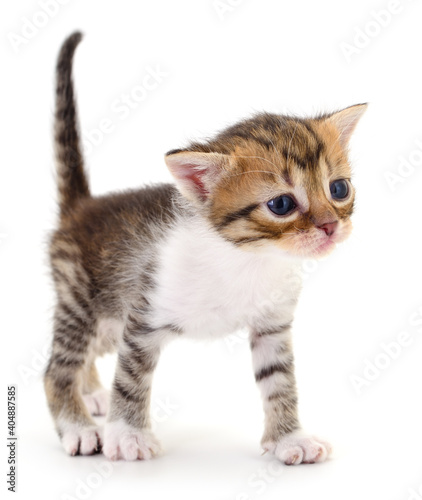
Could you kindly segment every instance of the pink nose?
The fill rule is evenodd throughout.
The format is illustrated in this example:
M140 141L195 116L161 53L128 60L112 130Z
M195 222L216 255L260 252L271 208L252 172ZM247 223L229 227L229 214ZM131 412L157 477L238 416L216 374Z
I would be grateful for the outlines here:
M317 228L323 230L328 235L326 236L331 236L335 231L338 224L338 222L337 221L333 221L335 222L326 223L316 227L319 227Z

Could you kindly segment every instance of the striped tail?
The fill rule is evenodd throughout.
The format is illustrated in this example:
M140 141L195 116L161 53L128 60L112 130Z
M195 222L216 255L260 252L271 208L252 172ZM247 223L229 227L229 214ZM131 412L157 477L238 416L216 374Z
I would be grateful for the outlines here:
M72 211L80 199L90 196L88 181L84 169L78 129L78 123L72 78L72 63L75 50L82 38L82 33L75 32L66 39L61 48L56 66L56 100L55 123L55 150L60 212L60 216L63 218Z

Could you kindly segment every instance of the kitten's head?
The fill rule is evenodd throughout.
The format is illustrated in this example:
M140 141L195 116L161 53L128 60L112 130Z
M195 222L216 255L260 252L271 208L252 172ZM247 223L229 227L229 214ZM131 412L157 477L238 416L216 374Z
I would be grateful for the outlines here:
M310 119L301 119L264 113L230 127L205 144L193 143L187 149L171 151L166 155L166 162L182 193L225 239L246 250L281 249L295 256L320 256L327 253L350 234L352 225L350 219L353 209L355 192L351 182L351 170L347 156L348 143L355 126L366 108L366 103L347 108L339 112Z

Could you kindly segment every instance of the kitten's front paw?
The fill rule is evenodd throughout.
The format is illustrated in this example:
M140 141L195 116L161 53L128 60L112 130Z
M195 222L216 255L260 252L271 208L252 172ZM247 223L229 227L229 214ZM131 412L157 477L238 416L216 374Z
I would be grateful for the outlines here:
M82 427L75 424L69 424L61 427L60 430L61 441L64 448L67 453L72 456L79 455L92 455L101 451L102 443L102 429L96 426Z
M90 414L94 416L103 416L107 413L109 405L109 391L103 388L101 388L91 393L85 394L82 397L85 404Z
M281 461L288 465L297 465L303 463L314 463L326 461L332 450L330 444L324 441L314 437L310 437L298 432L294 432L282 437L278 442L266 442L262 444L264 449L272 453Z
M120 419L119 421L107 423L105 427L103 453L107 458L114 461L120 459L129 461L136 460L147 460L160 453L160 444L153 434L149 429L138 430L133 428Z

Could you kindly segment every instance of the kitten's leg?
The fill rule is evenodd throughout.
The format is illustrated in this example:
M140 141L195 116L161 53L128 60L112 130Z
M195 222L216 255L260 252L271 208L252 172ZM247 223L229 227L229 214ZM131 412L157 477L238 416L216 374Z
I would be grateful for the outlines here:
M92 323L86 310L75 306L71 308L66 303L59 303L56 309L54 324L54 336L51 357L44 378L45 389L49 407L64 448L71 455L81 454L86 455L92 454L99 450L101 445L100 430L92 419L82 399L81 389L86 362L89 357L89 348L93 332Z
M109 404L109 391L104 388L101 384L96 366L94 360L93 362L88 363L84 371L83 377L82 394L83 400L88 410L91 415L106 415Z
M318 439L305 436L301 431L297 411L297 395L294 371L294 361L292 349L290 323L273 328L256 331L251 334L251 348L256 382L260 388L263 399L265 415L265 430L261 443L264 449L274 454L283 462L290 465L304 463L311 463L325 461L331 450L330 445Z
M160 451L160 446L150 429L150 403L152 376L159 358L160 344L158 339L159 332L153 332L148 328L134 324L129 320L123 335L118 355L118 362L111 397L110 411L105 428L103 452L106 457L112 460L122 459L126 460L149 459Z

